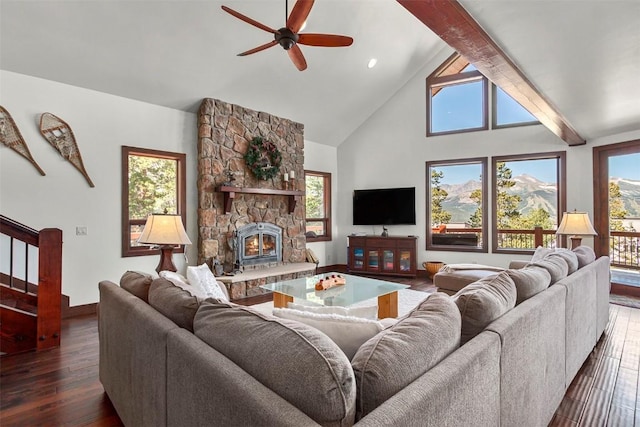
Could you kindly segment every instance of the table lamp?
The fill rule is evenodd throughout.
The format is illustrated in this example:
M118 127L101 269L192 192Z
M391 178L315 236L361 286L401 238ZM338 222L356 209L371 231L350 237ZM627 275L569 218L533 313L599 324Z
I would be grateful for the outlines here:
M192 244L184 229L181 216L177 215L163 214L153 214L148 217L142 233L137 242L143 244L147 244L158 245L161 251L160 261L156 269L158 273L163 270L178 271L172 260L172 254L176 245L183 245Z
M586 212L578 212L574 210L573 212L565 212L556 233L558 235L571 235L571 250L581 245L582 236L596 236L597 233L593 227L588 215Z

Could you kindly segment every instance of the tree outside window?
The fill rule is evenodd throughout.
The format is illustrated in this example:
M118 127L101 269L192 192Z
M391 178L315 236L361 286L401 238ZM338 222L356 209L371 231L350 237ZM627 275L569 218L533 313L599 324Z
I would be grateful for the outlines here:
M555 231L566 208L565 179L565 152L533 154L493 157L493 252L530 253L536 248L536 228L540 229L537 243L547 247L556 246Z
M306 236L308 242L321 241L331 241L331 173L312 171L305 171L306 197L305 195L306 221Z
M186 179L185 154L122 146L122 182L123 186L122 203L122 256L137 256L154 254L158 252L147 245L138 244L137 240L143 230L147 217L152 214L161 213L182 215L183 224L186 224Z
M427 188L427 250L438 250L487 252L486 238L487 224L484 207L487 199L487 185L486 178L487 158L476 158L440 161L431 161L426 163Z

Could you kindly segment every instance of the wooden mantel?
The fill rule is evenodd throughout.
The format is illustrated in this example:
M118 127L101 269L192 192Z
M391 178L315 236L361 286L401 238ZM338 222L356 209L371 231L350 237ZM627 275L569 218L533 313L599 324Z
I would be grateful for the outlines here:
M230 213L233 200L237 193L248 194L260 194L264 195L287 196L288 198L288 212L293 213L297 204L296 196L305 196L305 191L284 190L261 188L235 187L231 186L220 186L215 190L224 194L224 208L225 214Z

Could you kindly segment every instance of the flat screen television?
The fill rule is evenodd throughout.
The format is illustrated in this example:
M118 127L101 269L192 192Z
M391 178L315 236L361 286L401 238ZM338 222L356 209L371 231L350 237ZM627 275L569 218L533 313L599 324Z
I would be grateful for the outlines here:
M415 187L409 187L407 188L397 188L354 190L353 197L353 225L416 225L415 196Z

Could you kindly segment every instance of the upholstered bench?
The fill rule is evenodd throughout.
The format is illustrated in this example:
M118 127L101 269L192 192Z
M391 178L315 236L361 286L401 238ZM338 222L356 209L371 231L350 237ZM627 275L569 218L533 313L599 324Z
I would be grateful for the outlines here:
M496 275L504 269L501 268L482 265L458 264L450 264L443 267L439 272L434 275L433 280L434 285L438 288L438 291L444 292L450 295L453 295L466 286L470 284L486 277Z

